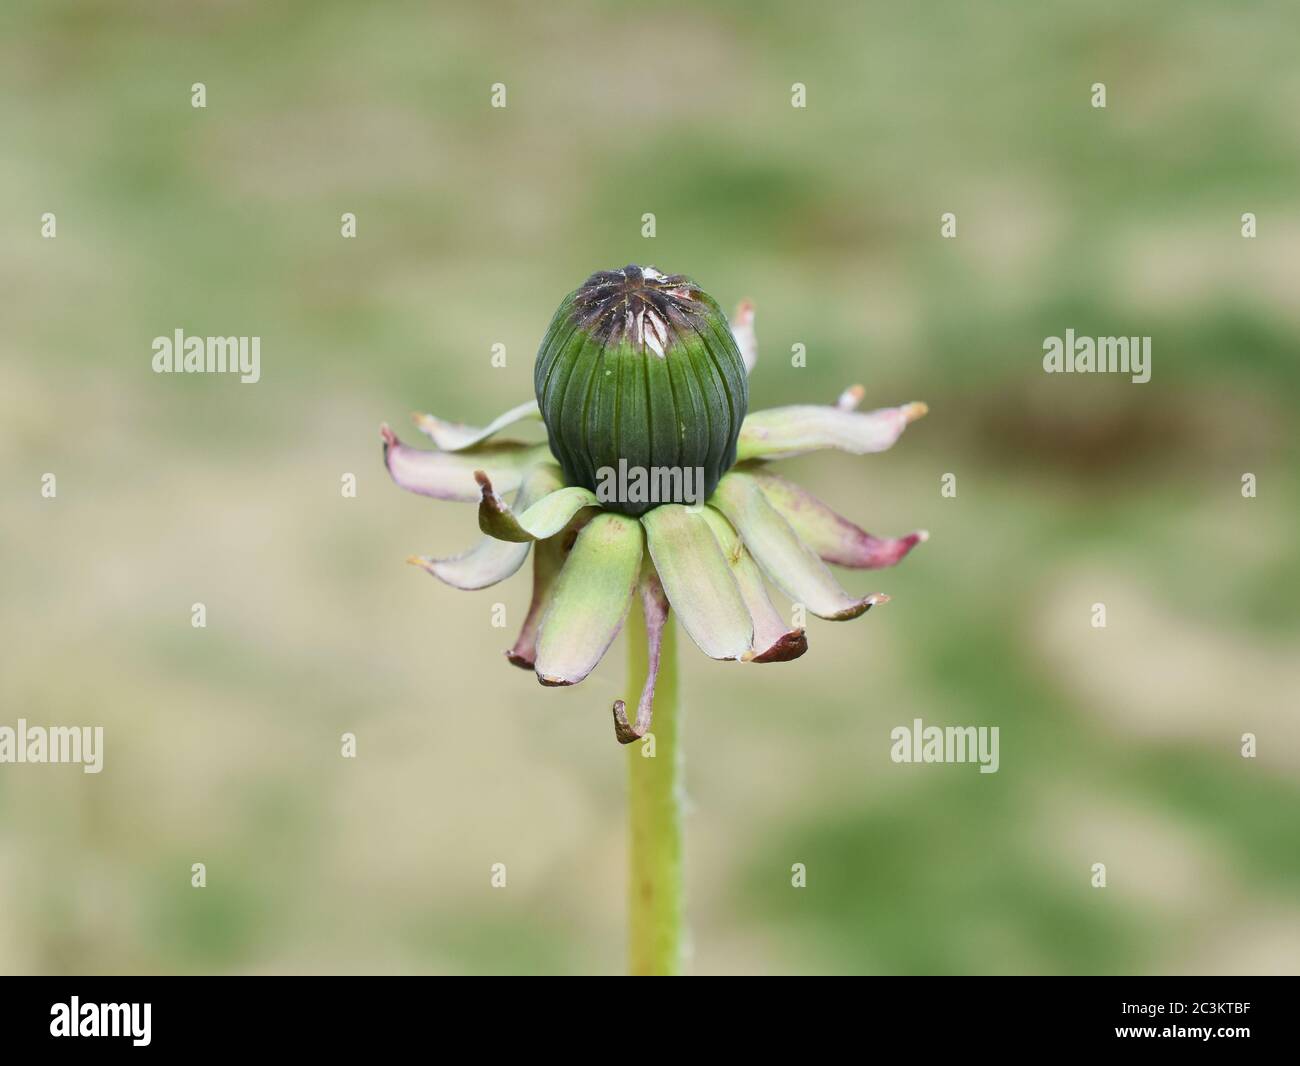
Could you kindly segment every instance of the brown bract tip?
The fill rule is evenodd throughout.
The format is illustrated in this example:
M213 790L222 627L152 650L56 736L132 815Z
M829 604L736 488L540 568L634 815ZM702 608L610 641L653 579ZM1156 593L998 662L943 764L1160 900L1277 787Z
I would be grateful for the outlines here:
M795 659L803 655L809 649L805 630L801 628L784 634L768 648L760 652L748 654L746 660L758 663L783 662Z
M619 743L626 745L642 739L646 735L644 731L639 732L636 726L631 724L626 715L625 702L620 699L615 701L612 708L616 737Z
M503 654L511 664L522 669L529 670L533 670L535 666L535 661L518 653L513 648L505 650Z
M844 389L837 401L837 406L840 410L851 411L857 409L865 395L865 388L860 384L856 384Z

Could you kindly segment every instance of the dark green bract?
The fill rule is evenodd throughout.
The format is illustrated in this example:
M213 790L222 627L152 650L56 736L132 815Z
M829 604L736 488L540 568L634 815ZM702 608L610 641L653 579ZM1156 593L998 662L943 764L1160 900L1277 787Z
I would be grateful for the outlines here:
M710 496L721 477L735 463L737 438L748 407L746 369L721 307L689 278L630 265L622 269L595 273L560 304L539 349L535 367L535 392L553 451L567 483L592 489L607 509L637 516L662 503L697 503ZM673 495L666 497L656 490L671 486ZM611 476L619 491L610 495Z

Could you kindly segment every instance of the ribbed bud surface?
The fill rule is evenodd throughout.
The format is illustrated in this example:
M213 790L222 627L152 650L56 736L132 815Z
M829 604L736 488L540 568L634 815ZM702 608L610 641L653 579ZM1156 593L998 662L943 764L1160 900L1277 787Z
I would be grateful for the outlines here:
M689 278L630 265L620 270L597 272L562 301L540 346L535 367L535 390L554 455L560 463L567 483L591 488L609 509L636 516L663 502L694 503L708 497L735 460L737 437L749 403L744 365L727 322L718 304ZM655 487L678 486L677 498L638 499L636 489L609 496L610 472L626 472L617 483L624 488L644 470Z

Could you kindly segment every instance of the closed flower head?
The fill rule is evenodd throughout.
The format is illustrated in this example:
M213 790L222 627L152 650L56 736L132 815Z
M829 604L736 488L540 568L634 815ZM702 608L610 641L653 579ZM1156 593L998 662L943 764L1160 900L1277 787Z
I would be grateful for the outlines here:
M749 404L744 362L720 306L688 277L630 265L620 270L596 272L562 302L541 345L535 367L535 392L552 451L568 485L580 485L599 493L620 470L632 472L619 480L623 491L600 493L606 509L638 517L659 503L699 503L712 494L723 474L735 463L738 436Z

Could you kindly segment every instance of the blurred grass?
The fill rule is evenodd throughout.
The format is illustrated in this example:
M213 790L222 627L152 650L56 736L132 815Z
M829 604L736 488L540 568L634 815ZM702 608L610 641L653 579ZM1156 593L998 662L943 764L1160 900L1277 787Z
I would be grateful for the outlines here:
M876 533L928 527L934 538L896 571L844 579L895 599L854 626L814 625L806 658L764 672L686 658L695 966L700 972L1295 972L1300 943L1297 854L1297 497L1295 253L1300 227L1294 4L1141 4L491 4L17 3L0 9L0 221L4 627L3 720L104 723L106 771L6 766L0 777L0 968L8 972L259 971L617 972L622 962L622 786L607 706L624 688L618 651L578 690L546 693L499 659L528 598L527 576L482 595L457 594L400 565L408 553L458 551L475 533L472 511L403 496L382 476L374 428L415 408L483 420L531 393L531 355L557 300L593 269L640 261L691 273L725 304L756 298L761 352L752 403L826 402L860 379L872 405L927 399L933 412L883 457L816 456L791 465L795 477ZM1041 338L1065 330L1154 336L1152 382L1043 376ZM149 341L173 330L263 337L261 384L151 374ZM913 718L1002 728L1002 770L892 765L888 730ZM337 758L342 731L359 734L356 763ZM958 240L938 239L940 212L958 213ZM512 631L487 628L495 601L507 603ZM358 240L337 237L341 212L358 214ZM1088 887L1094 861L1108 861L1110 888ZM44 471L59 474L58 501L38 497ZM209 888L188 887L193 861L209 863ZM1096 600L1111 607L1106 632L1087 625ZM1260 736L1258 761L1237 754L1245 730ZM1107 110L1086 106L1093 81L1108 84ZM209 629L188 627L193 601L208 603ZM58 213L58 240L39 239L43 211ZM1241 212L1258 214L1259 238L1239 238ZM494 81L508 84L508 109L487 107ZM808 864L809 888L789 888L791 863ZM359 475L358 499L338 496L343 471ZM496 861L510 866L508 889L487 887ZM792 82L808 84L808 109L788 106ZM939 476L957 473L959 497L940 499ZM207 110L189 107L192 82L208 85ZM1259 498L1240 498L1242 472L1258 475ZM488 371L498 341L509 366Z

